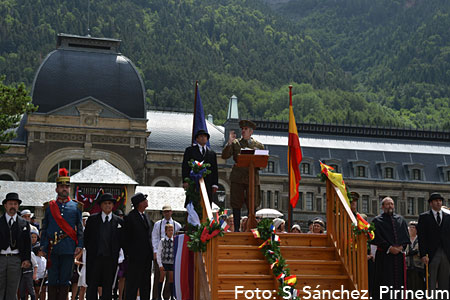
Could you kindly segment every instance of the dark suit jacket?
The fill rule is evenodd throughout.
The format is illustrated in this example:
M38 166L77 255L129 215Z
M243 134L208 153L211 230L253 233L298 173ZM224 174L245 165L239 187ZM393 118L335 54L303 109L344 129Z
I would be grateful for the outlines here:
M94 262L97 256L99 243L99 232L100 226L102 222L101 212L89 217L86 223L84 234L84 245L86 249L87 277L89 277L90 271L90 266L94 266ZM111 240L112 244L112 253L113 261L118 262L119 252L123 245L123 220L116 215L112 214L111 224L112 230L112 236Z
M441 245L449 260L450 260L450 215L445 213L442 210L442 217L441 226L438 225L432 211L431 210L421 214L419 217L418 226L419 252L421 257L422 257L428 254L431 261L436 252L440 243Z
M212 172L204 178L210 202L213 200L212 195L212 186L214 185L218 186L218 175L217 158L216 153L212 150L208 149L203 157L198 146L195 146L187 147L184 153L182 165L182 176L183 182L186 177L190 177L189 176L191 169L189 165L189 160L193 159L197 161L211 164L211 167L208 169Z
M15 232L16 236L17 248L18 248L20 257L22 262L26 260L30 261L31 257L31 246L30 225L28 222L19 216L18 215L16 221L13 227L13 235ZM4 214L0 219L0 250L6 250L9 246L9 227L6 221L6 217Z
M147 256L149 256L152 261L153 254L152 241L151 237L152 229L152 225L146 216L147 224L145 224L139 212L134 208L129 214L125 216L124 221L124 248L125 254L130 261L135 260L139 260Z

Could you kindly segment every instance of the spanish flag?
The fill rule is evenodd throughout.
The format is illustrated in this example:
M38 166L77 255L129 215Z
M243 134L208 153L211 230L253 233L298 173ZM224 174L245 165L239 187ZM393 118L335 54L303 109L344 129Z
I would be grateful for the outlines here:
M357 218L358 228L361 230L369 230L370 226L370 225L358 212L356 218ZM374 239L375 235L376 234L372 231L368 231L369 239L372 240Z
M294 209L297 204L299 196L299 183L301 179L300 171L299 166L302 160L302 155L297 128L293 111L292 100L292 84L289 88L289 127L288 150L288 157L289 179L289 187L290 203Z

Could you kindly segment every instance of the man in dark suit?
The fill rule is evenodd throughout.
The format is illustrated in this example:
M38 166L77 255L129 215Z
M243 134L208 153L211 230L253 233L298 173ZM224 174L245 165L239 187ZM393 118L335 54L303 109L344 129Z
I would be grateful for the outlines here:
M89 217L87 221L84 233L84 239L87 257L86 260L87 298L88 300L97 299L97 293L98 287L102 287L102 299L112 299L112 287L118 263L119 252L122 245L122 234L123 220L112 213L116 200L111 193L105 193L99 198L98 202L102 212Z
M0 300L6 300L17 299L16 297L22 272L22 268L28 268L32 265L30 264L31 254L31 248L30 227L29 223L17 214L18 209L21 202L17 193L8 193L2 203L6 213L0 219Z
M189 161L193 159L200 162L208 163L212 166L208 169L212 172L204 178L207 191L210 202L212 202L214 198L213 197L216 192L218 188L218 175L217 158L216 153L207 146L207 143L210 137L210 136L205 130L201 129L196 132L195 137L196 144L192 146L186 148L184 153L182 165L182 169L183 187L187 190L188 184L184 179L190 176L191 167L189 165Z
M128 261L128 267L126 275L126 300L135 300L137 296L137 290L139 289L141 299L149 300L150 294L151 266L153 255L153 251L151 239L152 227L144 211L148 205L147 195L140 193L136 193L131 199L134 208L124 219L124 247L125 255Z
M438 290L449 290L450 267L449 263L450 259L450 215L441 210L443 198L439 193L432 193L428 201L432 210L423 213L419 216L418 227L419 251L422 260L425 264L429 264L429 290L436 290L436 284L438 284Z

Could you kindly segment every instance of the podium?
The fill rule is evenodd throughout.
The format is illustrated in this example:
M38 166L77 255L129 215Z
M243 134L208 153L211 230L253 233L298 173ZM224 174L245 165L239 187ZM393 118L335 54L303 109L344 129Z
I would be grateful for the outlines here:
M238 154L236 166L239 167L244 167L249 169L249 178L248 201L249 206L248 209L248 215L247 232L249 232L251 228L256 228L257 224L255 216L255 201L254 203L255 195L255 171L254 173L255 168L264 168L267 166L269 155L242 154Z

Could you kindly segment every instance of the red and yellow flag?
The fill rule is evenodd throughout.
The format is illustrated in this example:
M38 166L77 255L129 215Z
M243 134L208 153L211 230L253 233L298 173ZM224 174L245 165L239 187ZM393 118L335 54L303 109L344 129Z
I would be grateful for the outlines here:
M293 111L292 102L292 86L289 86L289 127L288 150L288 157L289 179L289 187L290 203L294 209L297 204L299 196L299 183L301 179L300 171L299 166L302 160L302 154L299 139L297 128Z

